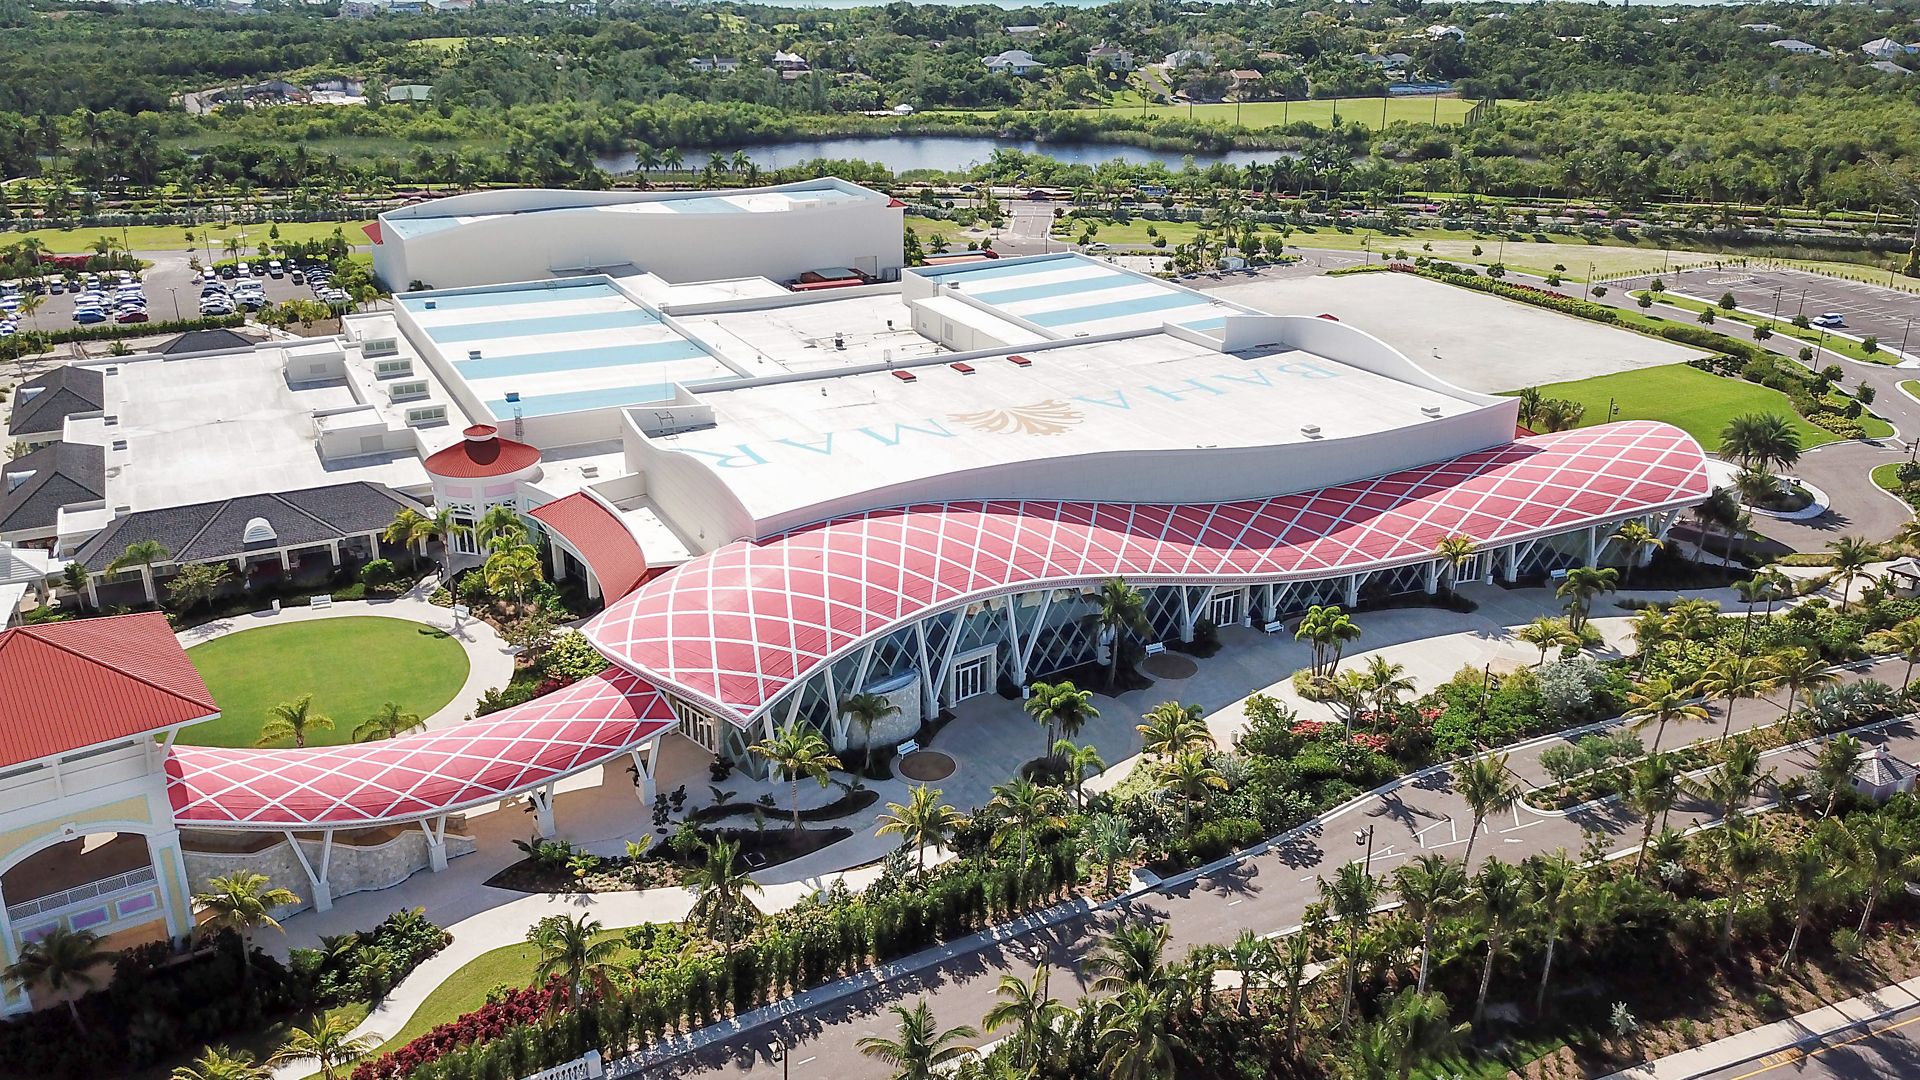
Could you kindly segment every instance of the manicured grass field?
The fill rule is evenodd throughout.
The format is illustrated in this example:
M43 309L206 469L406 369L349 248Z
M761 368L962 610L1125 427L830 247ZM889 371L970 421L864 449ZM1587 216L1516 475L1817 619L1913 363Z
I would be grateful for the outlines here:
M334 719L334 730L309 730L308 745L334 745L350 741L352 729L390 700L425 718L451 701L467 679L469 663L462 645L441 630L401 619L356 615L240 631L192 648L186 654L206 682L222 712L220 719L183 730L178 741L192 745L254 746L271 707L312 692L315 711Z
M1773 412L1787 417L1799 434L1803 449L1839 440L1839 436L1812 425L1796 414L1784 394L1752 383L1717 376L1682 363L1540 386L1543 397L1569 399L1586 406L1580 427L1606 422L1609 399L1619 408L1615 420L1651 419L1670 423L1688 432L1710 453L1718 449L1721 429L1737 414Z
M205 259L209 244L198 238L202 230L210 234L214 259L226 257L221 245L229 238L239 238L250 255L261 242L269 242L270 224L194 226L195 239L191 245L186 240L186 226L130 226L123 229L95 226L66 229L49 228L23 232L0 232L0 248L17 244L29 238L37 239L53 254L79 254L91 252L96 240L105 237L125 243L131 251L187 251L190 247ZM280 240L290 243L326 239L338 228L350 244L361 245L369 242L362 228L366 221L346 222L291 222L278 224Z

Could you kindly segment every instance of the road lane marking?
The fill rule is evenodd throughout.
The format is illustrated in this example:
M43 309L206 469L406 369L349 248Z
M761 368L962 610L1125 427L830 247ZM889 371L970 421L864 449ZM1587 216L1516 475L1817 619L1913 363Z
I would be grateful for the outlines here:
M1920 1015L1883 1028L1869 1030L1852 1038L1835 1043L1825 1044L1810 1051L1795 1051L1798 1055L1731 1078L1729 1080L1748 1080L1787 1065L1831 1051L1853 1045L1863 1041L1883 1035L1915 1023L1920 1023Z

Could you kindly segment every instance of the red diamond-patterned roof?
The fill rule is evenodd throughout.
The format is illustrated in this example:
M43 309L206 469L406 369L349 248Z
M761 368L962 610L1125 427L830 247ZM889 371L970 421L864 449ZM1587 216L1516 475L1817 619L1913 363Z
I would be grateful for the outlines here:
M730 544L651 581L595 618L585 633L608 658L744 726L775 697L840 654L920 616L979 598L1046 585L1068 586L1120 575L1137 584L1266 582L1307 579L1429 561L1440 538L1462 532L1482 545L1504 544L1697 501L1710 492L1704 456L1692 437L1669 425L1641 420L1538 436L1441 462L1322 490L1222 504L1174 505L1040 501L963 502L913 505L846 516L755 542Z
M189 663L163 613L146 613L26 626L0 632L0 768L208 718L219 712L197 670Z
M450 727L374 742L319 748L267 750L175 746L167 762L168 790L176 822L185 825L261 828L357 827L429 817L494 801L591 767L645 744L675 722L669 705L652 684L613 667L510 710Z

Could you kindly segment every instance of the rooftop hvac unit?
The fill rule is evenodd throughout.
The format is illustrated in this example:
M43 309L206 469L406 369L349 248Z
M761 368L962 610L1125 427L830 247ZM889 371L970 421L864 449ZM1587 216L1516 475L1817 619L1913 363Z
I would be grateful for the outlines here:
M424 301L423 306L425 310L433 310L437 309L437 301L430 299Z
M1437 418L1441 416L1443 410L1438 406L1433 406L1423 406L1421 409L1422 414L1430 418Z
M474 349L469 349L467 354L469 361L482 359L482 351L476 348Z
M1311 439L1316 439L1320 438L1322 434L1322 430L1320 426L1315 424L1304 424L1300 429L1304 437Z

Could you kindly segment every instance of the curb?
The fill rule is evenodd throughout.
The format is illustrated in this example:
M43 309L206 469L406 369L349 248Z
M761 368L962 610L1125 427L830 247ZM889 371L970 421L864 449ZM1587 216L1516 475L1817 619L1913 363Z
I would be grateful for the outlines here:
M1815 1032L1807 1032L1789 1040L1770 1040L1763 1049L1694 1069L1673 1080L1692 1080L1742 1065L1754 1063L1772 1055L1789 1050L1802 1050L1803 1054L1837 1035L1870 1027L1897 1014L1914 1008L1914 1003L1879 1010L1867 1016L1852 1020ZM1645 1080L1650 1075L1646 1070L1663 1060L1711 1047L1716 1043L1709 1043L1659 1059L1654 1059L1608 1075L1601 1080ZM1878 988L1860 996L1864 998L1901 988L1912 997L1914 991L1906 988L1912 979ZM1774 1024L1794 1024L1798 1017L1789 1017ZM1741 1032L1716 1042L1740 1038Z

